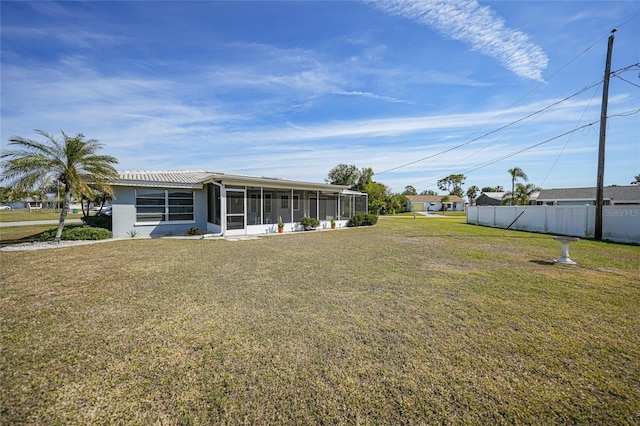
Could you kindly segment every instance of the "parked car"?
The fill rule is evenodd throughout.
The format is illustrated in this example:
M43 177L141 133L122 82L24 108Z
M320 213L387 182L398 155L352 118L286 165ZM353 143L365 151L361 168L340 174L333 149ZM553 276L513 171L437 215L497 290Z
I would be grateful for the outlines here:
M12 210L12 208L10 206L6 205L2 205L1 207L0 205L0 210Z
M103 209L97 213L98 215L111 216L112 214L112 207L108 206L108 207L101 208Z
M101 208L100 206L93 206L95 207L91 207L89 211L96 214L110 216L112 213L112 207L110 206L105 206Z

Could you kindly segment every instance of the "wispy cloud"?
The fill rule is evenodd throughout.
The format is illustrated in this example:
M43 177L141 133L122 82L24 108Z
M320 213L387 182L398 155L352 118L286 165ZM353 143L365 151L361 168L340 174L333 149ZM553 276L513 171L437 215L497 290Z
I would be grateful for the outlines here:
M395 98L381 95L378 95L374 93L359 91L338 91L333 94L339 95L346 96L360 97L372 99L381 100L393 103L403 103L415 105L415 103L410 101Z
M445 37L462 41L470 45L472 49L497 59L508 69L522 77L539 81L543 81L542 73L548 64L548 58L542 48L532 42L528 35L520 31L506 27L504 20L500 17L488 6L480 6L476 0L376 0L368 2L373 6L388 13L407 18L419 23L433 28Z
M3 26L2 31L3 37L19 37L25 40L43 40L56 40L64 45L79 48L89 48L97 46L113 46L125 43L126 39L125 37L97 32L79 30L75 30L63 27L24 28L19 26Z

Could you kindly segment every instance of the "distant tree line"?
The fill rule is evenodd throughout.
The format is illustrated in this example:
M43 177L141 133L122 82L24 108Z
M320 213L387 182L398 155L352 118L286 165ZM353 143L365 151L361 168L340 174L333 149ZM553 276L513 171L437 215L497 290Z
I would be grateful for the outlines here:
M326 182L333 184L346 185L351 189L367 193L369 200L369 212L377 214L392 214L405 211L408 203L407 196L426 195L439 196L435 190L427 189L419 193L413 185L407 185L401 193L392 193L386 185L373 180L374 174L373 168L359 168L354 165L340 164L329 171ZM448 202L450 196L467 197L472 206L480 193L497 192L503 192L502 205L523 205L528 204L531 196L542 188L528 182L528 176L519 166L508 170L512 182L511 191L505 192L502 185L479 187L475 185L469 186L465 192L463 187L467 178L464 174L452 174L438 180L437 185L439 189L445 193L442 197L446 197ZM632 184L640 184L640 175L638 175Z
M368 194L368 211L377 215L384 214L393 214L405 211L407 202L406 196L392 193L387 186L379 182L373 181L374 172L372 168L365 168L359 169L356 165L339 164L330 170L325 181L331 184L350 186L348 187L353 190L363 192Z

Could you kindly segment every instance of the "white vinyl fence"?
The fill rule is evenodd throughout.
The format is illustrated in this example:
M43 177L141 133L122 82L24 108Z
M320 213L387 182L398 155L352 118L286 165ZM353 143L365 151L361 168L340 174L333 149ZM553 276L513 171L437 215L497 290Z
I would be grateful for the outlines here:
M595 220L595 206L584 205L586 206L469 206L467 212L467 223L493 227L527 231L590 238L594 238ZM603 239L611 241L640 244L640 205L618 206L603 206Z

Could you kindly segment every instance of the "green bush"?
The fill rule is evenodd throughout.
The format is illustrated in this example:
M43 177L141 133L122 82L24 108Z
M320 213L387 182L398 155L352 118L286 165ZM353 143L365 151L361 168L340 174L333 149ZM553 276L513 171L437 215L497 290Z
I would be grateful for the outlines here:
M112 238L112 232L106 229L87 226L71 226L64 228L61 236L61 240L67 240L71 241L76 240L100 240ZM54 241L57 230L57 227L43 232L40 236L41 241Z
M192 227L187 230L187 235L192 236L197 236L202 235L202 232L196 227Z
M307 217L302 217L300 221L300 225L304 227L306 229L313 229L319 226L320 224L319 220L315 218Z
M348 227L369 226L376 225L378 218L376 215L368 213L360 213L355 215L350 218L347 224Z
M111 231L112 229L112 217L105 215L98 215L94 216L84 216L82 220L86 224L91 227L102 228Z

